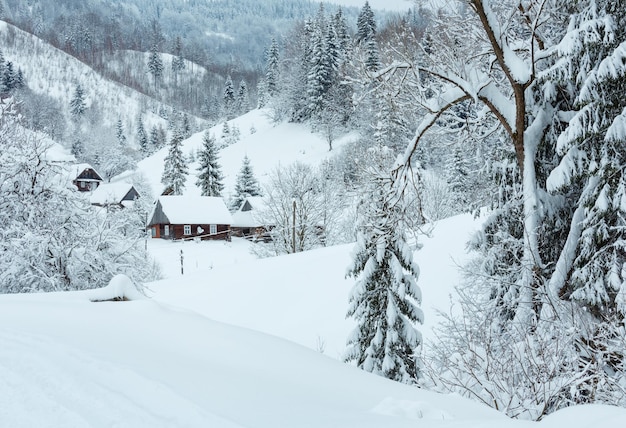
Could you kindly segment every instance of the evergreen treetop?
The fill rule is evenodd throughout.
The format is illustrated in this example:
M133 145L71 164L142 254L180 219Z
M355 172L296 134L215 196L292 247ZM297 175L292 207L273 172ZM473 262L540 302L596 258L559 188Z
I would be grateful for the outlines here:
M166 189L171 190L173 195L182 195L185 186L185 182L187 177L188 169L185 158L182 151L182 144L183 138L182 131L178 128L176 128L173 133L170 141L168 153L164 161L164 168L161 181L166 187Z
M203 147L199 154L198 179L196 183L201 189L201 196L221 196L224 186L222 182L223 178L218 160L217 150L215 138L207 130L203 137Z
M237 210L241 205L247 196L261 196L262 194L260 186L254 174L250 161L246 154L243 159L241 168L236 180L235 191L231 205L231 209Z

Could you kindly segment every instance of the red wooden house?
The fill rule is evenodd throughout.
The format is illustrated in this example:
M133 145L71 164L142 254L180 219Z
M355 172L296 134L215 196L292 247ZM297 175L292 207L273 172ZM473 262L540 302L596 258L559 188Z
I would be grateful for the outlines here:
M232 221L231 215L221 197L187 196L160 196L149 218L147 226L150 230L152 238L175 239L214 239L229 240Z

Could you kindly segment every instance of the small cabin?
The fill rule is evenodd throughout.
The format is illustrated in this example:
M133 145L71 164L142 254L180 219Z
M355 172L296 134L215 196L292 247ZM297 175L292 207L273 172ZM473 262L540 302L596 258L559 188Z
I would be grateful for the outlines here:
M100 184L104 181L100 175L91 165L87 164L78 164L73 166L72 183L77 187L78 191L84 192L96 190Z
M168 195L159 197L149 217L147 226L153 238L180 240L191 239L214 240L230 240L231 232L232 217L221 197Z
M232 232L234 236L244 237L256 241L260 240L267 241L271 239L269 232L273 228L268 223L265 213L267 210L267 205L265 199L259 196L248 197L244 200L239 208L233 215Z
M93 191L90 197L90 203L96 206L112 208L123 208L130 207L139 196L139 194L132 184L123 182L116 182L114 183L110 183L100 184L97 189Z

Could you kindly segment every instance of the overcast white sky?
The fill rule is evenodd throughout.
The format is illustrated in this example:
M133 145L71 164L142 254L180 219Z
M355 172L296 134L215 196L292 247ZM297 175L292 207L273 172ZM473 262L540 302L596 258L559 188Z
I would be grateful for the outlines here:
M411 0L369 0L370 6L374 9L382 9L398 11L404 11L409 9L412 5L413 1ZM330 2L342 5L351 6L361 7L365 4L365 0L329 0Z

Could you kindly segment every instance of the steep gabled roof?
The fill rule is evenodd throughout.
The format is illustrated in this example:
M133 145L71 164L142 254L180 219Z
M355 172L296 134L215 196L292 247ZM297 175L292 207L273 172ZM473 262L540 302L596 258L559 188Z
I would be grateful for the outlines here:
M157 201L153 210L149 218L148 226L156 224L232 224L232 217L221 197L191 196L161 196Z
M243 228L265 226L267 225L263 218L263 211L266 210L267 204L264 197L254 196L256 197L247 197L242 203L238 210L232 215L233 219L232 226L237 227L245 227Z
M103 181L101 176L90 164L86 163L82 163L80 164L76 164L71 166L70 172L72 180L77 180L75 179L81 178L81 180L90 181L94 180L95 181ZM90 170L94 172L86 172Z
M132 201L139 196L132 184L123 182L117 182L115 183L109 183L101 184L98 188L94 190L90 197L90 203L93 205L98 205L103 206L115 204L122 204L123 201Z

